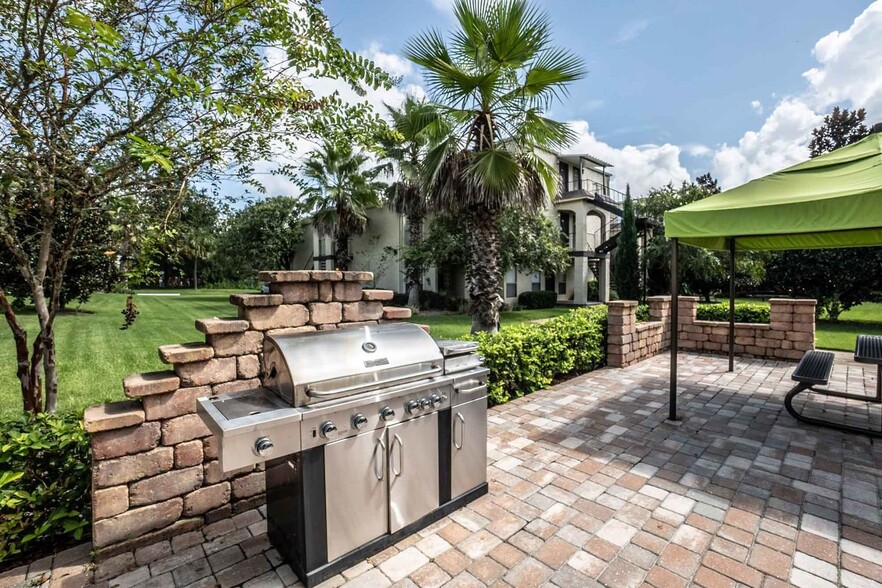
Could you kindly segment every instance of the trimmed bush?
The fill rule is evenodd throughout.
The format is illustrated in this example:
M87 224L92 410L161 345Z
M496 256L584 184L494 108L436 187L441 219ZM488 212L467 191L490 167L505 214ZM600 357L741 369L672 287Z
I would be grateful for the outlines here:
M0 423L0 563L48 552L56 547L83 539L89 534L91 515L90 488L90 451L89 438L81 424L81 416L72 414L60 415L40 414Z
M605 364L607 312L606 306L577 309L540 324L528 324L506 329L494 335L484 333L478 334L479 352L484 358L485 366L490 369L489 386L490 404L497 405L547 387L557 378L591 371Z
M557 294L552 291L530 291L522 292L518 297L518 305L525 309L538 309L553 308L557 301Z
M770 308L768 305L753 303L736 303L735 308L735 321L741 323L770 323ZM712 304L705 304L697 306L696 319L698 320L717 321L728 322L729 318L729 308L728 303L716 303Z
M641 304L637 306L636 313L636 318L637 322L647 322L650 320L649 307L647 304Z
M463 304L463 300L455 297L442 294L428 290L420 290L420 310L432 310L458 312ZM395 293L389 304L390 306L403 307L407 307L408 297L407 293Z

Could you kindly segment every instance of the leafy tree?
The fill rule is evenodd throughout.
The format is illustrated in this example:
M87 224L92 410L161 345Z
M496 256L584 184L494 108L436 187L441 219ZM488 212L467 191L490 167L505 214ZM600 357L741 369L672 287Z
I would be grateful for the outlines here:
M856 142L869 135L869 130L864 123L866 115L865 109L861 108L855 110L841 109L837 105L831 113L825 116L822 125L812 130L812 138L809 144L811 158L848 145Z
M304 76L341 79L360 93L367 86L390 86L390 78L368 61L342 48L316 0L246 0L222 3L175 0L92 0L6 0L0 4L0 195L0 248L23 278L37 314L39 329L32 346L3 289L0 300L16 345L19 382L26 411L54 410L58 392L54 326L81 233L90 219L116 207L119 202L153 202L153 210L168 209L182 200L193 182L212 182L231 175L254 185L251 162L270 159L278 148L294 147L301 137L343 132L361 141L382 131L383 126L367 104L346 105L335 95L319 98L301 81ZM18 217L26 210L36 211L36 222L23 225ZM161 220L149 224L151 237L165 233Z
M564 270L570 263L568 248L560 241L560 229L543 213L526 214L516 210L507 210L501 215L499 225L499 254L502 267L513 268L526 272L556 273ZM421 264L438 266L459 265L466 257L469 245L467 221L461 217L446 215L437 215L431 221L427 235L420 245L406 248L401 256L406 260L411 256L418 256Z
M615 278L617 294L623 299L630 300L640 300L640 266L638 246L638 236L635 211L629 188L627 185L623 211L622 226L618 237L615 258Z
M192 265L192 289L198 289L199 281L199 261L209 259L215 250L218 225L218 210L211 201L206 198L192 198L186 202L181 213L181 221L179 231L182 254L188 258Z
M453 132L429 152L425 162L427 195L433 210L467 220L468 254L466 258L473 332L497 332L499 322L501 270L499 228L501 215L510 208L530 212L542 208L557 191L558 171L536 153L539 148L557 153L575 138L570 127L543 116L554 99L566 91L569 84L585 75L582 60L568 52L552 45L552 33L548 16L524 0L456 0L453 10L458 26L446 41L438 31L428 31L408 41L404 55L423 69L431 98L455 121Z
M352 236L362 234L367 226L367 211L382 204L380 195L386 186L376 179L382 169L368 167L368 155L355 150L351 143L326 140L320 148L312 152L302 166L302 181L308 205L313 212L314 225L321 234L333 236L335 243L335 261L337 269L348 270L353 258L349 242Z
M712 294L724 285L728 270L723 255L702 248L683 246L680 250L681 285L686 292L703 296L706 300L710 300ZM671 183L659 188L651 189L644 198L638 201L636 206L638 214L663 222L664 212L707 197L719 191L716 181L708 173L695 182L684 182L677 188ZM659 233L647 242L646 259L648 278L648 291L657 293L670 291L670 247L663 234Z
M871 248L798 251L787 251L773 255L769 263L768 284L773 289L793 295L813 297L818 300L818 312L824 314L832 321L837 321L840 313L866 301L877 300L882 286L882 279L877 271L868 271L868 268L878 268L882 258L882 248ZM823 124L813 130L809 146L812 158L861 140L868 135L869 131L864 123L866 114L863 108L852 111L835 107L831 113L824 118Z
M259 201L236 212L228 221L226 227L218 241L216 258L226 278L235 281L255 280L258 270L268 268L292 269L297 247L303 242L304 203L294 198L281 196Z
M387 204L398 213L405 215L408 233L408 244L413 247L420 247L427 210L427 200L423 189L424 161L428 150L448 133L450 124L433 105L409 96L399 108L387 107L396 136L384 146L385 169L397 176L386 192ZM422 277L428 266L420 262L420 256L410 256L405 259L405 274L408 296L408 307L419 309L419 293Z
M882 267L882 247L867 248L788 251L773 257L767 264L768 283L777 291L788 295L809 297L818 300L818 312L837 322L841 313L866 301L879 301L882 297L882 280L876 268Z

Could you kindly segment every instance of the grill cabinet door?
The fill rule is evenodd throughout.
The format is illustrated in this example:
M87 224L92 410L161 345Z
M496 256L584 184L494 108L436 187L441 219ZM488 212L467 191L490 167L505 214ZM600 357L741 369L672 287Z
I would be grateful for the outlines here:
M333 442L325 446L325 471L328 561L332 561L354 549L386 533L388 529L387 473L386 466L385 429L379 429Z
M456 498L468 491L486 482L487 462L487 397L483 397L452 408L451 417L451 497Z
M414 522L440 506L439 482L438 413L434 412L430 414L388 427L390 502L390 529L393 533Z

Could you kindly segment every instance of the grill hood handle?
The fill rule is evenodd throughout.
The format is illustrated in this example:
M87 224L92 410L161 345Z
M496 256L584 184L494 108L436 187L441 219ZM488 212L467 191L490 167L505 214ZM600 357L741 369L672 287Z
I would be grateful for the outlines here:
M346 396L363 389L378 388L400 382L402 378L391 378L389 379L383 379L347 387L343 388L338 388L328 391L320 391L310 387L306 388L306 393L309 397L319 399L325 399L326 400ZM440 366L434 367L433 363L433 370L420 373L420 377L425 377L441 373L442 369Z

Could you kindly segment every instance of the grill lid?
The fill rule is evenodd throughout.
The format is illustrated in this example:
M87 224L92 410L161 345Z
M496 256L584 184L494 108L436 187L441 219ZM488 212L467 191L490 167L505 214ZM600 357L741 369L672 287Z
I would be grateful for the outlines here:
M387 324L283 336L266 336L264 345L266 378L265 385L297 407L321 401L344 397L369 389L427 377L442 373L442 357L433 339L419 326L408 323L391 323Z

